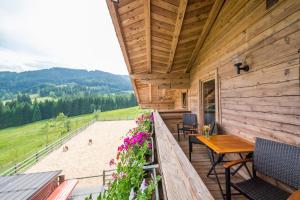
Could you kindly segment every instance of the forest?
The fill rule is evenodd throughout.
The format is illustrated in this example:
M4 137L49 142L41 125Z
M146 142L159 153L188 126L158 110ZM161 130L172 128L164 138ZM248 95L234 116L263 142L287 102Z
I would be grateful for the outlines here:
M15 100L9 101L4 103L0 101L0 128L4 128L22 125L33 122L46 119L55 118L61 113L69 117L84 114L92 113L98 111L105 111L136 106L137 104L136 99L133 93L122 93L118 94L111 94L103 95L95 94L83 95L69 96L53 100L46 100L40 102L36 100L32 100L29 95L25 94L19 94Z
M91 71L74 69L60 68L54 68L32 71L18 73L14 72L0 72L0 100L8 100L15 99L17 95L21 93L30 95L37 94L41 97L48 97L58 98L76 94L84 95L95 94L103 94L116 93L128 91L132 91L130 80L127 75L118 75L100 71Z

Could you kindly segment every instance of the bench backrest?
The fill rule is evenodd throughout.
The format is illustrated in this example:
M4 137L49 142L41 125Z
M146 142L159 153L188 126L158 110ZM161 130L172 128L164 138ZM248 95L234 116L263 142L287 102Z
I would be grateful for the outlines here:
M189 126L193 126L197 125L197 115L195 114L188 113L184 113L183 116L183 125L186 126L184 125Z
M300 189L300 147L290 145L273 141L260 138L257 138L256 141L254 155L254 169L259 172L266 175L276 179L284 183L297 189Z

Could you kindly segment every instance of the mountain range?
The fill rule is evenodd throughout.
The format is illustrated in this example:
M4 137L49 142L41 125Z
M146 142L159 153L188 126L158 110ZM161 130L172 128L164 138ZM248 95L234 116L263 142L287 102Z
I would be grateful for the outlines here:
M129 76L125 75L118 75L106 72L95 70L97 71L89 71L85 70L62 68L57 67L53 68L33 71L28 71L19 73L15 72L0 72L0 98L3 100L13 98L17 93L35 94L39 93L42 96L46 96L56 91L58 95L62 93L73 94L78 92L101 93L101 94L108 93L113 93L125 91L131 91L132 89Z

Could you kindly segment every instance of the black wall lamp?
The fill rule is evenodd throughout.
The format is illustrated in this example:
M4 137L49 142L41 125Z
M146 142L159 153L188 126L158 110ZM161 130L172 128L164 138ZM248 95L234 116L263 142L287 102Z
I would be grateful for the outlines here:
M237 68L237 74L240 74L241 69L242 70L246 72L248 72L250 68L249 65L245 64L243 66L243 63L239 62L233 65Z
M243 71L248 72L250 70L250 66L247 64L246 60L247 56L240 55L236 54L237 55L234 55L232 59L233 63L237 70L237 74L240 74L242 70Z

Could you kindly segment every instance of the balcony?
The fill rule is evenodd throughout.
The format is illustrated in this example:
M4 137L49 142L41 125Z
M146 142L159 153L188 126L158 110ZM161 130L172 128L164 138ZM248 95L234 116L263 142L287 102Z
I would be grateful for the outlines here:
M184 138L181 134L181 140L177 142L177 134L174 125L182 120L182 114L189 111L168 111L166 112L155 112L154 117L155 124L156 144L158 161L160 168L160 172L162 176L162 186L164 199L216 199L218 200L225 199L226 183L223 165L217 165L216 170L219 175L221 187L223 191L224 196L222 195L221 190L217 182L216 178L212 175L208 177L207 174L211 166L208 150L205 145L193 145L192 161L190 162L188 158L189 151L188 140L188 136ZM230 179L234 182L239 182L244 180L249 177L242 169ZM248 199L241 195L232 195L231 199ZM238 190L232 189L232 193L238 194ZM283 186L280 182L275 185ZM268 181L272 180L269 176Z

